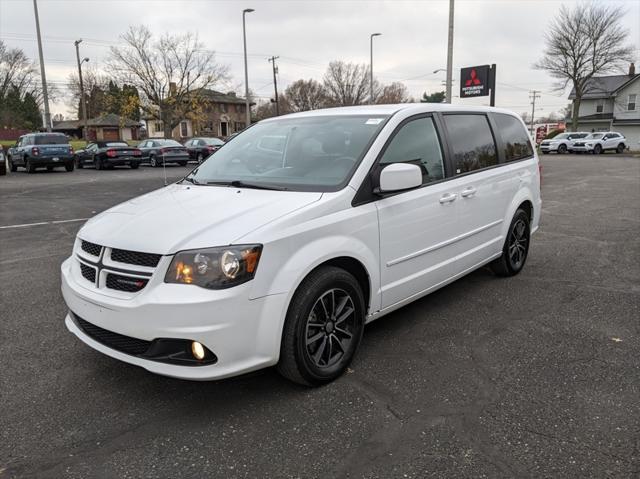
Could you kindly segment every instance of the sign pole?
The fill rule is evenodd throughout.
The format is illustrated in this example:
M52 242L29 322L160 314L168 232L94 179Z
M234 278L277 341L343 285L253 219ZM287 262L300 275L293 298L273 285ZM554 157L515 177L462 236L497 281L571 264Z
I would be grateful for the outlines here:
M493 107L495 106L495 100L496 78L496 64L492 64L491 67L491 77L490 75L491 81L490 106Z

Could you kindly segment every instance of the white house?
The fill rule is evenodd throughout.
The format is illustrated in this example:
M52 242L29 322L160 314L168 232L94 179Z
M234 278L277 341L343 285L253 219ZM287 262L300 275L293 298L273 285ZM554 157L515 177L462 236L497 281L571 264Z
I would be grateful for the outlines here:
M583 95L579 111L579 118L578 131L617 131L627 138L627 146L635 150L640 149L640 74L635 74L635 67L632 62L627 75L616 75L593 78L586 86L586 93ZM569 96L570 101L575 99L575 93L573 89ZM571 119L567 117L567 123L570 124Z

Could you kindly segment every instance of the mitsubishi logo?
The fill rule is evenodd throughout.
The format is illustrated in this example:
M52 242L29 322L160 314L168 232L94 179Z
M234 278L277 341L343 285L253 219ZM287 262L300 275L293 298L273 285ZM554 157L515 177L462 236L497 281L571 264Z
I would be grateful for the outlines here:
M476 69L474 68L473 68L470 73L470 78L466 80L465 85L466 86L479 85L482 83L481 82L477 77Z

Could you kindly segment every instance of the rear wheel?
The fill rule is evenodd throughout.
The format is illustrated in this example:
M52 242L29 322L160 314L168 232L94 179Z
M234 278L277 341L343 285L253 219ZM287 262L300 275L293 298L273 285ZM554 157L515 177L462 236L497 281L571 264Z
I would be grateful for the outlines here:
M11 157L10 156L8 160L9 163L9 167L11 172L16 172L17 170L17 165L15 165Z
M202 153L198 153L197 158L198 165L199 164L203 163L204 157Z
M139 167L139 163L137 162L133 162L130 164L130 168L133 169L138 169Z
M519 273L523 268L527 259L530 240L530 219L524 210L518 209L515 214L510 225L504 245L502 255L490 264L492 271L499 276L513 276Z
M47 165L46 170L49 172L53 171L54 167L52 166L48 166Z
M182 161L178 163L179 165L184 167L185 166L187 165L187 161Z
M594 154L601 154L603 151L602 146L598 144L596 144L593 150Z
M69 162L65 164L65 170L68 172L72 172L74 169L74 162Z
M101 170L103 169L103 165L101 160L98 158L94 158L94 166L96 170Z
M278 371L285 377L294 382L309 386L318 386L338 378L346 369L351 362L359 345L364 330L365 312L364 296L359 284L353 275L342 269L328 266L317 269L306 278L296 292L289 307L284 327Z
M621 143L617 146L616 151L618 154L622 154L624 152L625 148L625 147L624 143Z
M154 167L158 167L159 166L159 162L157 161L156 157L152 155L151 157L150 155L150 166Z
M76 168L81 169L83 169L83 165L84 166L82 161L81 158L80 158L76 156L75 159L75 164Z
M28 174L29 173L34 173L36 168L35 167L33 163L27 158L26 158L24 163L24 167Z

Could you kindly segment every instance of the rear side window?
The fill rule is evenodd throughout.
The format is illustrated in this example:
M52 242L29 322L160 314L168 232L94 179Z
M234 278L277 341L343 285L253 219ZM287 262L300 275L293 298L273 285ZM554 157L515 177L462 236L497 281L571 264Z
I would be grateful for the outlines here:
M455 173L462 174L499 164L494 140L486 115L475 115L455 114L443 116L452 149Z
M443 157L439 141L432 118L420 118L406 123L395 135L385 151L380 161L381 166L393 163L414 163L422 169L423 184L444 179Z
M63 135L37 135L33 138L35 138L35 145L43 145L64 144L64 145L68 144L68 139Z
M512 116L504 114L494 114L494 118L502 139L503 143L505 162L513 161L533 156L533 150L528 135L521 122L516 118Z

